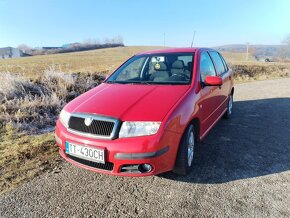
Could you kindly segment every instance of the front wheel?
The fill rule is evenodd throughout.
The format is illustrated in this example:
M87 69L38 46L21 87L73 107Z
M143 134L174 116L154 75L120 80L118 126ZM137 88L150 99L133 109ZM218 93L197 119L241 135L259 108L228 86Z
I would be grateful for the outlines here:
M173 172L178 174L181 175L185 175L189 173L192 170L193 166L193 162L195 150L198 141L196 137L194 126L194 125L190 124L187 128L184 134L180 143L178 152L175 165Z
M232 93L229 97L227 108L227 110L225 114L224 113L224 118L229 119L231 117L233 108L233 95Z

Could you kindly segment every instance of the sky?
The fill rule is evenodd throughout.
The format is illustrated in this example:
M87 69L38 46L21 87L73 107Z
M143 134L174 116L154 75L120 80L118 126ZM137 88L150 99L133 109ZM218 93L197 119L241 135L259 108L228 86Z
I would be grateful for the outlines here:
M194 31L195 33L194 46L203 46L210 47L228 44L280 44L285 37L290 34L290 0L161 0L0 0L0 47L11 46L16 47L20 44L26 44L32 47L53 46L60 46L67 43L80 42L89 39L96 39L101 41L107 38L111 38L119 35L123 37L125 45L163 45L165 40L165 46L182 47L187 47L191 45Z

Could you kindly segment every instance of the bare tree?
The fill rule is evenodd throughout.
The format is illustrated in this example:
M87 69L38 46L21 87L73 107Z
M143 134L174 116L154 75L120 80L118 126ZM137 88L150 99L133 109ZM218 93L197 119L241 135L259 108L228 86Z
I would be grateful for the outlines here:
M123 37L119 35L113 38L112 39L112 43L115 44L123 44Z
M248 51L251 56L253 56L256 60L257 58L257 50L254 46L250 46Z
M123 37L119 35L117 36L116 36L112 38L105 38L103 41L104 44L123 44Z
M26 53L30 53L31 49L31 47L25 44L20 44L17 48L23 52Z
M99 40L91 38L83 40L83 44L86 45L95 45L100 44L99 41Z
M289 35L281 42L284 44L290 46L290 35Z
M284 60L289 59L290 51L290 35L288 35L282 42L283 45L279 52L280 53L280 57Z
M111 44L111 39L107 37L103 40L103 44Z

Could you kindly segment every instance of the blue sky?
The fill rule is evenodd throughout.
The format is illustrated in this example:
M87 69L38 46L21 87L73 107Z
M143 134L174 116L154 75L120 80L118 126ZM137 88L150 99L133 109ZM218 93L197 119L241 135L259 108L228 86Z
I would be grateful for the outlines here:
M0 0L0 47L7 46L15 46L24 43L34 47L39 46L57 46L71 42L81 42L86 39L97 39L102 40L107 37L122 36L126 45L163 45L163 33L165 33L165 41L167 46L185 47L190 45L194 30L196 31L195 46L213 46L236 43L265 44L279 44L290 32L290 0L187 0L77 0Z

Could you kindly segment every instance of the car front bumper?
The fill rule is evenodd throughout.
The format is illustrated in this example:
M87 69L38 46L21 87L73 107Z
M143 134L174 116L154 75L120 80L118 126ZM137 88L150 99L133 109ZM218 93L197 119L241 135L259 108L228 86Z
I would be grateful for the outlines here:
M56 142L59 147L59 152L61 156L69 162L83 168L97 172L116 175L127 176L149 176L172 170L174 166L180 138L181 137L179 133L168 131L154 135L128 138L118 138L113 140L97 139L89 138L71 133L58 121L55 134ZM88 161L68 155L65 151L65 143L68 141L77 144L101 149L105 150L105 164ZM133 168L143 164L150 164L153 169L149 172L139 172L135 170L130 171L124 169Z

